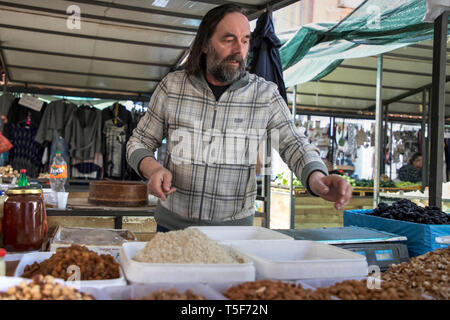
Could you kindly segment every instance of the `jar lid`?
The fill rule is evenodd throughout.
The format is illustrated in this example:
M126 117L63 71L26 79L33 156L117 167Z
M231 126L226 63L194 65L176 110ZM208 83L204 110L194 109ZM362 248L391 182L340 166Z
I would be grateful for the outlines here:
M42 189L38 188L21 187L17 187L17 188L8 189L6 192L7 195L28 194L42 194Z
M6 250L2 248L0 248L0 257L4 257L6 254Z

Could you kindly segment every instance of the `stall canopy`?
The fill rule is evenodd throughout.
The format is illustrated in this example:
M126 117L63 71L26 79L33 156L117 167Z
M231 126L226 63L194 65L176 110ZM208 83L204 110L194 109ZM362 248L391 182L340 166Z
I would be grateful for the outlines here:
M366 111L371 113L375 110L377 55L383 54L383 104L388 104L390 112L421 116L424 90L431 88L432 74L432 51L433 23L423 22L426 11L426 0L405 1L385 0L369 0L364 2L346 18L337 23L321 23L308 25L300 29L286 41L280 51L286 86L298 85L297 93L298 109L307 108L327 112L340 111L344 113L362 114ZM446 84L446 95L450 94L450 84ZM450 109L448 108L446 115L450 115Z
M0 49L1 59L12 89L22 90L25 85L28 92L53 93L55 88L68 94L76 92L92 97L126 96L136 99L147 100L157 84L167 73L178 65L185 56L203 16L207 11L224 2L213 0L190 1L184 0L153 0L149 1L127 0L80 0L76 1L50 0L35 1L31 0L16 0L12 1L0 1ZM297 1L289 0L248 0L246 1L233 1L246 9L251 20L256 19L268 8L276 10Z

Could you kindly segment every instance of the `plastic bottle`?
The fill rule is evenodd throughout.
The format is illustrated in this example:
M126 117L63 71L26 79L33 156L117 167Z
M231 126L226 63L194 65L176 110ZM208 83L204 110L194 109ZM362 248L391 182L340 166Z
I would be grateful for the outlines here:
M2 233L2 226L3 214L4 202L6 201L7 197L5 193L5 191L1 190L0 193L0 236Z
M20 174L18 182L18 187L25 187L29 185L28 180L26 174L26 169L20 169Z
M6 250L2 248L0 248L0 276L5 276L6 270L6 265L4 259L5 254L6 256Z
M50 168L50 180L51 190L55 192L64 192L66 188L64 188L67 178L67 164L64 159L61 155L61 152L57 151L52 164Z

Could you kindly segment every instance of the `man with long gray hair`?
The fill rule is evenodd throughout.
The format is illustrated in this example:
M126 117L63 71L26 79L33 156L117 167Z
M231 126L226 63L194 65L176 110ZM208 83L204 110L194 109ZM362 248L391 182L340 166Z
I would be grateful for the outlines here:
M182 229L192 225L253 225L254 207L257 192L256 181L256 163L262 143L270 136L271 146L278 150L282 158L312 194L334 202L336 209L341 210L351 198L352 188L345 180L335 175L329 175L318 151L294 125L289 109L279 93L276 85L246 71L246 65L251 35L249 22L242 8L233 4L226 4L210 10L203 18L183 70L169 73L159 84L152 95L147 112L139 123L127 145L127 160L140 175L148 180L148 191L160 199L155 212L157 231ZM166 137L166 154L163 167L155 160L154 153Z

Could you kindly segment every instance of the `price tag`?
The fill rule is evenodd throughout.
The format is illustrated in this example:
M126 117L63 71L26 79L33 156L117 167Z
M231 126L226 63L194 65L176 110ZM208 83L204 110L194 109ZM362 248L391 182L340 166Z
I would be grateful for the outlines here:
M40 100L37 98L27 95L23 95L19 101L19 105L20 104L31 109L39 112L40 111L42 107L44 102Z

